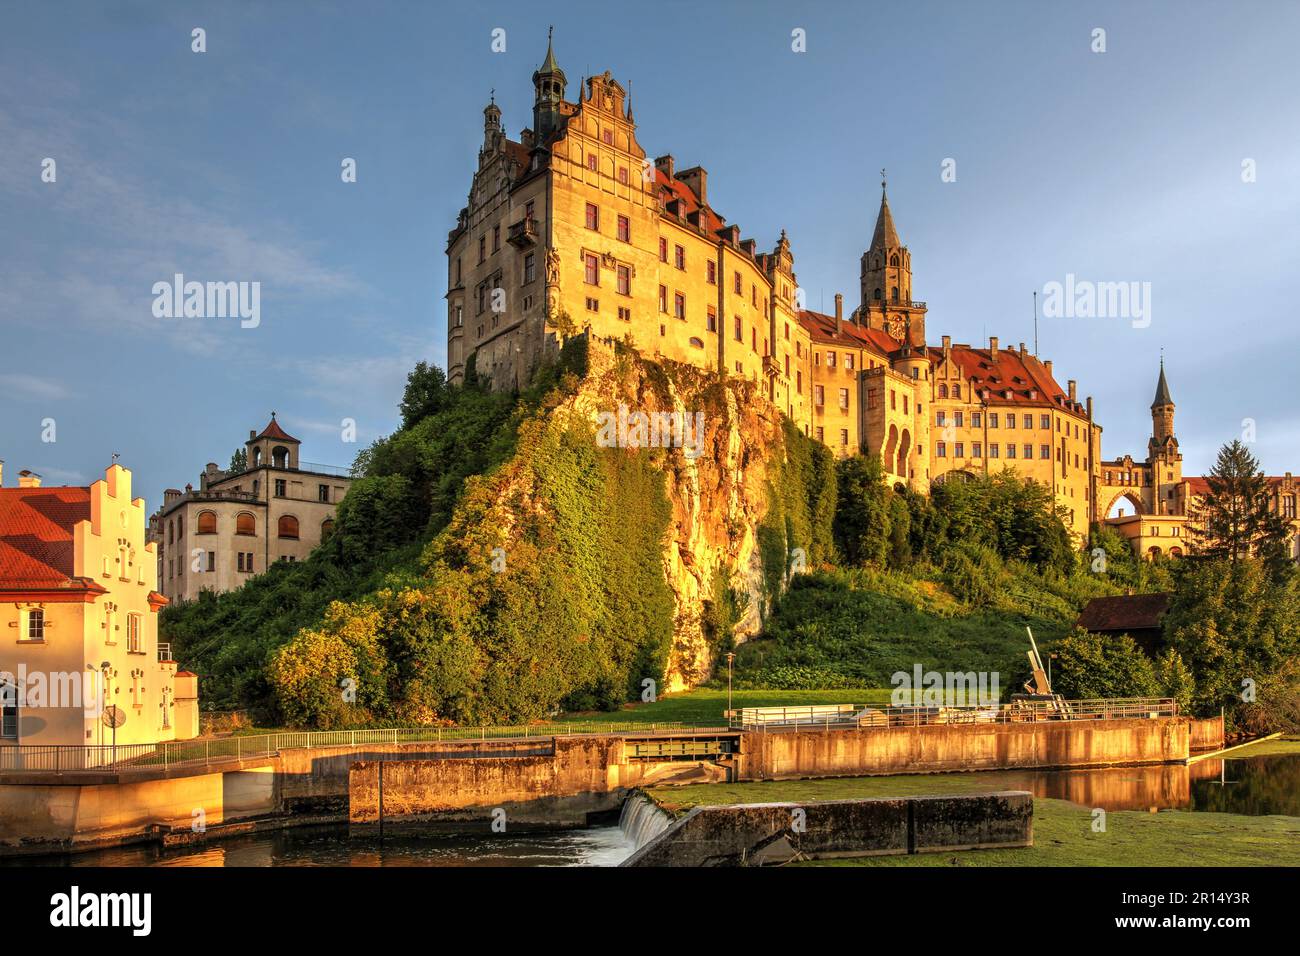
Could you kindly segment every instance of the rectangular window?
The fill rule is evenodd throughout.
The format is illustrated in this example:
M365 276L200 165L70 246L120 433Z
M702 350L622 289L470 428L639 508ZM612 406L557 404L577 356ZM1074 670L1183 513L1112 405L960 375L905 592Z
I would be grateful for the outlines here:
M686 316L685 296L681 293L675 293L674 298L674 314L676 318L684 320Z
M979 442L972 442L972 458L982 458L982 444Z
M816 439L820 442L824 442L824 431L823 427L818 426L815 430Z
M706 279L709 284L716 284L717 277L716 274L716 263L711 260L706 263Z
M734 337L736 341L743 342L743 326L741 317L737 315L738 316L734 316Z
M1024 428L1031 431L1033 427L1032 422L1032 414L1024 414Z
M597 205L592 203L586 203L586 227L590 230L599 231L599 209Z
M936 456L942 458L947 457L947 451L946 444L943 440L936 443Z
M1012 429L1016 428L1016 418L1014 413L1006 413L1006 426L1008 429Z
M999 427L998 417L998 413L992 411L989 415L989 427L995 429Z
M833 351L827 351L827 359L826 363L828 368L834 368L836 365L836 353Z
M586 284L597 286L599 285L599 259L597 255L589 253L585 255L585 271L584 280Z
M843 447L848 445L848 429L840 429L840 442Z
M486 236L479 236L478 257L478 263L481 264L485 261L486 255Z
M998 445L994 443L989 445L989 458L998 458L1000 450Z
M675 245L675 267L680 270L685 270L685 249L680 245Z
M877 409L879 404L878 395L878 389L872 388L867 391L868 399L868 409L873 410Z
M936 413L936 425L941 427L946 425L946 412L942 410L938 410Z
M624 264L617 267L617 291L623 295L630 295L630 268Z
M814 384L814 402L816 406L820 407L824 405L824 386L819 384Z
M1051 420L1050 415L1044 414L1040 416L1040 427L1046 430L1050 430L1051 426Z
M716 311L713 306L708 306L706 309L706 313L707 327L708 331L716 333L717 329L717 320Z
M536 265L535 254L531 253L526 255L524 265L524 284L533 282L536 278Z
M667 293L666 286L660 284L659 289L659 310L662 314L667 312Z
M742 278L740 272L734 272L734 293L738 295L741 294L743 290L742 285Z
M496 224L493 228L493 240L492 247L494 253L500 249L500 226Z
M960 442L955 442L954 456L958 458L964 457L964 443Z
M1006 457L1010 459L1016 458L1016 445L1013 443L1009 443L1007 446L1007 453Z
M34 608L27 611L26 633L25 640L36 642L43 642L45 630L44 609Z
M982 424L982 417L980 412L971 412L971 426L975 428L980 428Z
M318 484L318 500L321 502L328 503L330 499L330 486L327 484Z
M1027 443L1023 445L1023 457L1026 459L1032 459L1033 453L1032 444Z
M287 483L285 479L275 479L274 486L274 491L275 497L285 497L287 493Z
M209 550L206 555L207 559L206 566L206 572L215 572L215 552Z
M619 215L617 218L617 238L621 241L626 242L630 242L630 222L628 216Z
M854 369L855 357L850 353L845 353L845 369L851 371Z
M842 409L849 409L849 392L848 388L839 388L839 407Z
M963 427L963 412L959 410L954 412L954 422L955 426L959 427Z
M628 171L627 167L621 166L619 168L618 177L621 184L626 185L628 184Z
M1047 459L1051 457L1051 450L1049 445L1044 444L1040 446L1040 458Z

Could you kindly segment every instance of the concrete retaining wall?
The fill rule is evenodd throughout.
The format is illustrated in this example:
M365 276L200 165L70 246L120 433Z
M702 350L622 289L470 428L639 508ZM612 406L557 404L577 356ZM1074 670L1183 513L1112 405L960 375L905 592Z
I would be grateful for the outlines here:
M793 859L889 855L1032 845L1032 795L1025 792L1001 792L992 794L735 805L696 808L629 857L623 866L715 866L760 865Z
M1189 745L1191 752L1202 752L1219 750L1223 748L1225 739L1224 724L1223 716L1211 718L1189 718Z
M912 728L868 728L828 732L789 732L745 733L742 739L739 778L743 780L1022 768L1057 768L1169 762L1188 759L1188 723L1183 717L1139 720L1084 721L1048 721L996 724L935 725Z

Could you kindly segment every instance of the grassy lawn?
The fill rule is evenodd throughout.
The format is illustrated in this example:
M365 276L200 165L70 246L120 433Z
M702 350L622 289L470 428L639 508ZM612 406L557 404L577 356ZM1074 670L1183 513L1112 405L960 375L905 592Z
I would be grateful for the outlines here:
M688 725L725 726L723 713L727 707L727 689L703 688L663 697L652 703L626 704L621 710L612 712L586 712L560 715L556 720L562 722L618 723L623 722L677 722ZM732 696L732 706L736 708L766 706L794 706L820 704L840 704L887 705L892 689L819 690L734 690Z
M1300 816L1246 816L1220 813L1113 811L1106 815L1106 832L1093 833L1091 812L1064 801L1039 798L1034 802L1034 846L1028 848L821 861L817 865L866 866L1217 866L1300 865ZM763 802L794 802L835 799L976 792L1003 789L981 773L850 778L708 785L652 789L651 795L671 810L684 810L697 805Z
M1270 756L1291 755L1300 754L1300 739L1277 738L1249 746L1224 755L1224 759L1240 759Z

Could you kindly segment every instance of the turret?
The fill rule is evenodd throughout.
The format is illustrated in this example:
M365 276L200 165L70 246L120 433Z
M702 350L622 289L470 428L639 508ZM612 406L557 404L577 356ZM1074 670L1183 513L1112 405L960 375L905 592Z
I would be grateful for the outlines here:
M548 48L544 62L533 75L535 90L534 115L533 129L539 144L545 144L560 126L561 109L567 81L554 56L552 46L552 30L548 28Z

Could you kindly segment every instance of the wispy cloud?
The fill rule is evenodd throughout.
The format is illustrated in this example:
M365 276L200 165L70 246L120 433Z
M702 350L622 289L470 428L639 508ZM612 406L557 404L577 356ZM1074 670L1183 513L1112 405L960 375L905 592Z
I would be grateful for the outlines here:
M8 398L13 399L51 402L56 401L63 401L74 398L76 394L60 382L53 379L22 373L0 373L0 387Z

